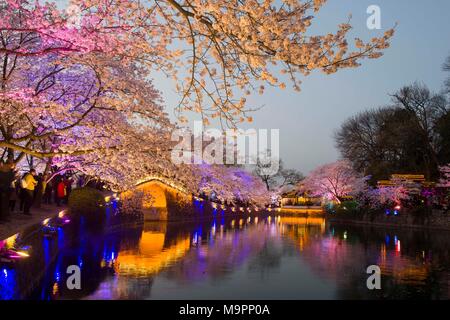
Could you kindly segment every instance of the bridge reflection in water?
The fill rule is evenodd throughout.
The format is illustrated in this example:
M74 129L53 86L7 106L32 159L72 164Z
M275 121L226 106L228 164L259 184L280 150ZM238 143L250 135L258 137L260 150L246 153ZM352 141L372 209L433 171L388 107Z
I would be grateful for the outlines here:
M121 251L117 258L115 271L119 275L147 276L158 272L162 269L172 264L177 260L181 258L187 253L190 248L190 237L187 235L181 237L177 239L172 243L166 244L165 240L166 234L162 232L148 231L143 231L138 247L139 248Z
M2 298L63 299L77 298L90 299L195 299L199 298L208 299L283 299L321 298L326 299L371 299L395 297L450 298L449 290L450 258L448 252L450 241L445 233L405 230L389 230L333 225L327 224L323 218L315 217L308 218L273 215L268 217L256 216L241 218L218 217L214 220L192 223L147 222L145 225L127 228L99 235L85 234L83 230L77 230L77 241L64 247L64 234L53 240L37 238L33 246L33 252L41 253L38 258L32 254L29 261L7 270L8 279L0 278L0 290L3 294ZM78 291L67 290L64 285L66 280L65 269L72 264L78 264L82 271L82 289ZM370 264L379 264L382 270L382 290L368 291L365 285L367 277L365 270ZM39 285L34 289L31 295L22 295L27 281L38 270L46 270ZM57 246L61 249L54 259L49 259Z

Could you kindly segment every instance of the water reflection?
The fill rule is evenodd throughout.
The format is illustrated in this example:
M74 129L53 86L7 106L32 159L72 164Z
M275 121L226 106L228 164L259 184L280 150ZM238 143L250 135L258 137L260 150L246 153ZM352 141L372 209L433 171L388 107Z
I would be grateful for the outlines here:
M368 299L401 298L449 299L450 275L449 239L446 233L411 230L388 230L328 224L321 218L267 216L263 215L231 219L220 215L215 220L198 223L151 223L101 232L88 232L81 223L58 229L58 234L50 238L36 233L29 241L33 249L30 259L21 261L9 269L2 268L0 275L0 299L30 298L35 299L234 299ZM382 271L382 290L369 291L366 286L366 267L373 264L379 265ZM78 265L82 270L81 290L68 290L66 285L67 275L66 270L69 265ZM29 288L32 279L40 279L38 283Z
M15 280L16 274L14 269L6 268L1 268L0 273L0 299L5 300L9 300L14 298L15 289L16 285L16 281Z

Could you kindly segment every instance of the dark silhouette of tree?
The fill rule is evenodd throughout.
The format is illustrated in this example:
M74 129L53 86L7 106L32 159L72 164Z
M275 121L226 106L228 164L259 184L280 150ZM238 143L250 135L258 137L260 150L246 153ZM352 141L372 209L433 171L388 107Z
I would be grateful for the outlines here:
M443 65L443 71L450 72L450 54L446 59L446 60ZM444 84L445 85L445 89L447 94L450 94L450 77L449 75Z
M297 185L300 181L304 179L304 175L296 169L290 169L284 168L284 162L279 158L279 165L278 170L275 174L271 173L267 173L272 165L269 161L265 161L270 155L270 151L265 151L257 160L253 172L256 176L260 177L263 182L266 186L267 190L280 190L286 187L293 186Z
M387 179L391 173L424 173L429 180L438 177L438 165L447 163L449 158L450 116L450 109L445 95L431 92L425 85L414 83L399 90L392 95L393 105L361 112L345 121L335 135L336 144L343 157L351 161L356 170L372 176L372 182L381 179Z

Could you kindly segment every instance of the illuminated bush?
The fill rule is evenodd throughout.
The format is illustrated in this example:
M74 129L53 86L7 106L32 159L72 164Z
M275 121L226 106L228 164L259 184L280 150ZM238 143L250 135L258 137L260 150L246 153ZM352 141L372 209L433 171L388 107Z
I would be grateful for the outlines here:
M121 212L125 214L135 214L142 213L144 208L151 208L154 203L154 199L150 191L145 189L139 188L133 188L135 189L125 192L120 195L120 204Z
M74 189L70 194L68 203L70 212L81 216L85 217L88 222L100 222L104 220L106 215L105 212L105 201L104 196L101 192L96 189L88 187L84 187L82 188Z
M361 211L360 210L360 206L357 201L352 200L349 200L345 201L341 202L343 203L332 205L334 206L327 207L326 205L325 209L327 213L332 213L349 217L354 215L359 216Z

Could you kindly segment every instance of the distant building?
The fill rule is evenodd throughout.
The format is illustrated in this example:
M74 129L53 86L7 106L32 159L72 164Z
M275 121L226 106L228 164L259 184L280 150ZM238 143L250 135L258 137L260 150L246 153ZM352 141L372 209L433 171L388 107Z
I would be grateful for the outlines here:
M400 185L406 188L410 194L420 194L423 188L431 188L435 186L435 182L426 181L424 175L420 174L392 174L389 180L381 180L377 182L378 187L400 186Z
M306 193L297 191L293 191L289 192L282 195L281 200L281 207L288 206L321 206L322 202L322 198L309 196Z
M434 182L426 181L425 176L420 174L392 174L389 180L381 180L376 183L379 188L385 187L396 186L401 186L405 187L410 195L418 197L430 205L437 207L448 207L448 188L440 187Z

